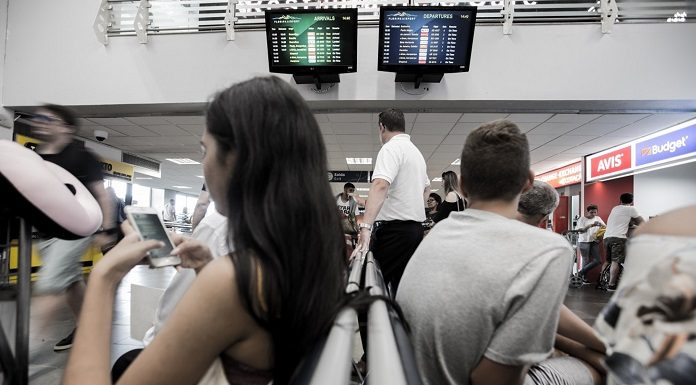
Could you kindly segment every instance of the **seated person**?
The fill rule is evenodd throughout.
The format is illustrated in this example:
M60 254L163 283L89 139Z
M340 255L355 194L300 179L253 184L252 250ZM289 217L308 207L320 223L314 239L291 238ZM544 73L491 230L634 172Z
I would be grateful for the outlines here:
M612 351L606 361L609 385L624 384L693 384L696 377L696 295L696 226L693 221L696 216L696 206L690 206L655 217L638 228L628 244L624 273L616 291L596 321L595 328Z
M559 316L559 309L567 290L571 264L571 248L567 241L559 235L515 220L520 195L532 186L534 175L530 168L530 156L527 138L513 122L502 120L485 124L473 131L467 138L461 157L460 187L470 204L466 211L453 213L434 227L418 248L406 268L396 297L412 330L416 359L425 384L522 385L529 365L543 361L551 354Z
M204 150L203 168L208 190L219 211L227 216L231 253L213 260L203 268L162 329L122 375L117 384L247 384L288 383L303 358L327 334L342 298L345 267L341 229L327 177L327 160L320 130L312 112L297 91L277 77L263 77L241 82L219 93L208 107L202 143ZM109 359L113 301L118 284L133 266L145 257L147 251L161 246L156 240L139 241L137 234L129 234L95 266L90 276L80 324L64 376L64 384L109 384ZM280 197L276 191L287 189L304 191L311 206L288 194Z
M531 366L526 380L527 384L602 384L605 372L602 362L604 358L605 348L590 326L583 321L564 305L561 305L559 323L556 334L554 346L557 350L555 357ZM554 188L546 182L535 180L532 188L521 195L518 205L518 215L517 219L532 226L537 226L547 222L549 215L557 208L559 201L558 194Z

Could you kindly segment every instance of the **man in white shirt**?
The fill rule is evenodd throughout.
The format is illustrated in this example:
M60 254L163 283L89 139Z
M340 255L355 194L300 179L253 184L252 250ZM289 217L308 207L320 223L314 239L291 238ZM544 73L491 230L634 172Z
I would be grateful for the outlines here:
M616 284L619 268L619 264L623 264L625 259L627 235L630 225L638 225L644 222L644 220L633 206L633 194L629 193L623 193L620 197L620 205L613 208L608 218L606 231L604 237L604 243L607 263L611 260L610 278L608 290L616 290Z
M176 219L175 200L170 198L169 202L165 205L163 213L163 220L166 221L175 221Z
M380 139L383 145L378 154L372 178L372 184L368 195L363 221L360 225L360 236L356 252L365 252L370 249L381 267L386 285L391 284L391 291L395 293L406 265L423 238L423 229L422 224L425 220L425 202L430 192L430 183L426 170L426 163L421 153L411 141L409 135L405 134L405 121L403 112L397 109L388 109L379 114L379 127Z
M359 213L358 202L354 199L353 195L355 191L355 186L349 182L344 185L344 191L336 196L336 203L340 213L341 217L343 232L356 238L358 231L356 217Z
M587 206L585 215L579 218L576 225L576 230L581 230L578 239L578 245L582 258L583 267L578 273L583 280L583 282L587 282L586 275L589 271L601 264L599 245L599 240L596 239L596 235L601 226L606 226L603 220L597 215L598 207L593 204Z

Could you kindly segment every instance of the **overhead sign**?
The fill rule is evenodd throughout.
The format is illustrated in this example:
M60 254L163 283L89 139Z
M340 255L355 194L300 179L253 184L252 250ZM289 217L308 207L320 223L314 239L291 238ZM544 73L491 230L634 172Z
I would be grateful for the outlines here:
M599 154L588 157L588 180L596 179L596 177L613 175L632 168L632 145L626 145L617 149L603 152Z
M104 159L98 159L100 163L105 178L111 178L123 180L128 182L132 182L134 174L134 168L132 165L122 162ZM15 134L15 141L19 144L34 151L36 148L42 141L20 134Z
M577 162L536 176L535 179L549 183L552 187L557 188L575 184L581 183L582 179L582 162Z
M591 181L626 174L638 170L648 170L657 166L662 167L696 161L696 118L633 141L623 145L608 149L599 153L586 157L587 181Z
M342 183L352 182L353 183L369 183L370 179L370 171L328 171L328 178L329 182Z
M635 165L640 166L670 159L694 153L696 153L696 123L678 130L636 143L636 156Z

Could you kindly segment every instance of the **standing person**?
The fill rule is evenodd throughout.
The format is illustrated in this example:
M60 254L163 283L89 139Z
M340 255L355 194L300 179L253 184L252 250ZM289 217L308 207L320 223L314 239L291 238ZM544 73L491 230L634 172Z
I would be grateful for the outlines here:
M438 209L438 212L433 219L436 223L448 217L451 212L456 211L454 212L463 211L466 207L466 203L459 189L459 181L456 173L452 171L447 171L442 174L443 185L445 192L445 199Z
M578 219L576 226L576 230L581 230L578 240L578 245L582 258L583 267L578 273L584 283L589 283L586 279L586 273L601 264L601 260L599 246L599 241L596 237L597 232L601 226L606 226L603 220L597 215L598 207L593 204L589 204L586 209L586 213Z
M396 292L401 276L411 256L422 240L424 231L422 223L425 219L425 201L430 192L430 183L426 170L426 163L421 153L411 141L409 135L405 134L405 121L403 111L396 109L388 109L379 114L379 134L383 146L378 154L367 200L365 213L360 228L359 243L355 252L364 252L371 249L376 260L380 263L386 285L391 284L392 292Z
M619 265L624 263L626 254L626 249L627 235L630 225L639 225L645 221L638 213L636 209L633 205L633 194L629 193L624 193L620 195L620 204L612 209L607 221L607 225L604 237L604 243L606 255L606 260L603 269L607 263L611 263L610 272L610 278L607 289L612 291L616 289L616 281L618 277Z
M571 269L570 246L560 235L516 221L519 197L532 186L534 175L530 168L530 156L527 138L513 122L501 120L484 124L468 135L461 157L460 186L470 203L468 210L453 214L436 225L414 254L405 271L396 297L411 328L416 360L425 384L449 385L521 385L529 365L545 360L552 350L562 302L568 287L568 277Z
M169 201L165 206L163 213L163 220L166 221L176 221L176 216L175 201L172 197Z
M336 201L341 217L342 226L344 234L350 235L351 237L356 238L358 233L358 227L356 217L359 213L358 203L354 197L355 187L351 182L344 184L344 191L336 196Z
M111 243L116 233L113 201L104 188L101 167L96 157L73 138L78 126L77 118L71 110L62 106L49 104L38 108L31 121L32 133L43 142L37 148L37 153L45 160L56 164L72 174L87 187L99 204L103 214L103 222L102 229L105 233L97 236L95 240L99 247ZM65 293L69 307L77 320L79 316L85 292L85 287L80 260L93 241L92 236L75 240L64 240L56 238L43 239L37 244L42 260L42 268L35 286L35 292L42 297L38 300L43 303L40 307L50 307L49 302L55 302L58 295ZM75 329L53 347L55 351L65 350L71 348Z

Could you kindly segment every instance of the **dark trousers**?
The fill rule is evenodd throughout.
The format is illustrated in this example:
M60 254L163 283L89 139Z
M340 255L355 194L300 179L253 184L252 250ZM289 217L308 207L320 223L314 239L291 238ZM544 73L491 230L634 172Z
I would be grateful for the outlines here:
M599 242L579 242L578 245L582 258L583 267L578 274L583 277L591 270L596 267L601 265L601 260L599 246Z
M378 223L373 233L371 245L371 250L376 260L379 262L386 286L391 284L391 293L395 295L402 275L408 262L423 238L424 230L420 222L412 221L386 221Z

